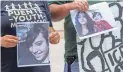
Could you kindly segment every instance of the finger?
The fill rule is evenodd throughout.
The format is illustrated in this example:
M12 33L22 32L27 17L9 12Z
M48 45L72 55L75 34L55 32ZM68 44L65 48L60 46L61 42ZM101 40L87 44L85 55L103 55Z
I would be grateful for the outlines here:
M49 39L53 40L57 40L59 37L59 35L57 34L51 38Z
M54 43L59 43L60 39L60 36L58 35L53 38L51 38L51 42Z
M80 2L76 2L78 3L78 7L80 11L87 11L88 10L88 6L87 1L78 1Z
M85 6L84 2L80 2L81 7L81 11L85 11Z
M88 2L86 1L83 2L85 9L85 11L87 11L89 6L88 7Z
M6 35L6 37L13 39L18 40L18 37L16 36L10 35Z
M54 40L54 38L51 38L50 41L53 42Z
M6 48L15 47L17 44L9 42L6 42L4 45Z
M8 47L9 46L10 47L14 47L18 44L13 43L9 43Z
M50 43L53 44L54 44L54 39L50 39Z
M59 43L60 40L58 39L54 41L55 44Z
M79 3L81 2L77 2L77 5L76 8L77 6L76 10L77 8L80 12L83 8L82 9L83 6Z
M57 35L59 34L56 32L52 32L51 34L50 32L49 38L53 38Z
M50 42L52 44L56 44L60 42L54 40Z
M80 8L80 11L85 11L85 4L83 2L79 2L78 4Z
M88 1L85 1L85 2L87 6L88 8L89 6Z
M7 38L9 39L6 39L7 42L16 43L18 43L18 40Z
M50 43L54 44L56 42L54 41L56 40L52 39L51 38Z
M50 38L54 37L53 33L50 33L49 35L49 39Z
M85 1L81 2L80 3L81 7L81 11L87 11L87 5Z
M49 42L52 44L55 44L55 42L53 41Z
M88 7L88 1L86 0L82 1L85 2L85 3Z

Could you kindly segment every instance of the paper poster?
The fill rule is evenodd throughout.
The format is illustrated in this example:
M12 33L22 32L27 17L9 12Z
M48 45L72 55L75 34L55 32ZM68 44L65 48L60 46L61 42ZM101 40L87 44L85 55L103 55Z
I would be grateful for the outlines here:
M49 45L48 34L49 34L48 30L49 22L18 22L16 28L16 33L19 39L19 42L17 46L17 61L18 67L34 66L48 65L50 64L49 55Z
M71 17L75 28L78 35L80 39L83 39L91 37L102 34L108 32L109 32L116 29L116 25L113 14L112 13L108 5L109 4L105 2L101 2L103 3L100 3L89 6L89 10L86 12L82 12L75 10L71 10Z

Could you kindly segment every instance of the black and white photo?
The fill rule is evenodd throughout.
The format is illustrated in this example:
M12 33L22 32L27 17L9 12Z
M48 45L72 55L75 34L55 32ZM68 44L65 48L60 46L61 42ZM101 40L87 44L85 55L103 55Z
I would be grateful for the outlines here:
M50 63L49 58L49 47L48 32L48 25L50 24L46 23L35 22L33 23L32 21L31 25L29 22L21 22L17 23L17 35L19 38L19 42L17 46L18 60L18 65L19 67L24 66L28 66L47 65Z

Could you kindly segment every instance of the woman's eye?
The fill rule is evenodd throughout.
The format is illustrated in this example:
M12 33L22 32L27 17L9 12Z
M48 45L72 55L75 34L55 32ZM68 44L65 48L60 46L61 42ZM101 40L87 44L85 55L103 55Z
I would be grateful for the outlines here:
M35 45L41 46L40 45L44 42L42 41L38 41L34 43L36 44Z

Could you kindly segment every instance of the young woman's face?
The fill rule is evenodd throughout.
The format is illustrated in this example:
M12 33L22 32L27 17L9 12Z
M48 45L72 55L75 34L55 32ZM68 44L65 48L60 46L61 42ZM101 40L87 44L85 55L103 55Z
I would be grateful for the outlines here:
M87 22L87 20L84 14L83 13L79 13L78 20L80 23L81 24L86 24Z
M32 51L32 53L35 57L37 60L41 60L47 57L48 51L48 46L46 41L42 34L43 33L39 33L39 34L35 40L30 48L29 49L31 53Z
M101 20L101 17L99 13L97 13L94 18L94 22L95 21L97 22Z

